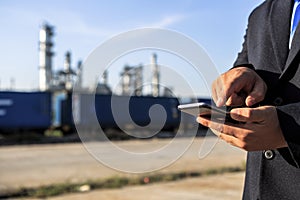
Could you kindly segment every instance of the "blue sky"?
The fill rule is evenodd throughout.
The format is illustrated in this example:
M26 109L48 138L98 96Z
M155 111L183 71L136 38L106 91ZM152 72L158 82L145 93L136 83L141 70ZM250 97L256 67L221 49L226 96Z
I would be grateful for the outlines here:
M112 36L125 31L145 27L158 27L171 29L187 35L201 45L207 52L221 73L232 65L237 53L241 48L248 17L253 8L260 4L263 0L229 0L225 1L185 0L97 0L59 0L47 1L41 0L37 1L29 0L25 1L17 0L0 0L0 24L1 28L0 35L0 89L9 89L11 78L15 79L15 89L33 89L38 88L38 35L40 26L45 20L55 27L54 47L55 55L53 62L55 70L63 67L64 55L66 51L71 50L72 54L72 63L75 68L78 59L84 60L93 49Z

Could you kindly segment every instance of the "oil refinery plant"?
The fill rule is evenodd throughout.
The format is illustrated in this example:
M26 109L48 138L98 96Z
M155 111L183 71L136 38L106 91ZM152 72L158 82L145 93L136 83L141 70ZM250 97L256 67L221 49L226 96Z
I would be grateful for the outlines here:
M117 130L132 129L132 123L144 126L151 130L151 127L147 126L151 121L149 115L149 111L152 106L157 104L163 107L167 115L165 123L161 130L174 133L180 129L186 131L198 125L193 117L180 113L177 108L181 99L172 96L172 91L165 89L161 92L160 83L160 72L156 53L152 54L150 59L152 83L151 88L151 95L143 95L143 65L131 66L125 65L121 73L121 94L114 94L108 84L108 71L103 73L101 82L97 82L96 94L92 94L89 88L82 87L82 73L84 66L81 61L78 61L76 68L72 68L72 56L70 51L65 53L64 68L57 71L53 71L53 65L54 27L46 23L41 26L39 34L39 91L29 92L5 91L0 91L0 134L20 133L25 134L29 131L34 131L42 134L49 129L59 129L65 134L76 132L73 116L74 105L77 106L76 114L78 117L77 123L81 125L90 126L89 118L91 112L95 112L99 123L103 130ZM121 124L116 122L113 115L111 101L112 97L117 98L121 105L124 98L130 96L130 102L128 107L130 115L121 120ZM72 99L72 92L75 85L84 91L76 99ZM95 105L83 105L84 100L90 95L94 95L95 99ZM204 101L209 103L212 101L207 98L202 98L195 101Z

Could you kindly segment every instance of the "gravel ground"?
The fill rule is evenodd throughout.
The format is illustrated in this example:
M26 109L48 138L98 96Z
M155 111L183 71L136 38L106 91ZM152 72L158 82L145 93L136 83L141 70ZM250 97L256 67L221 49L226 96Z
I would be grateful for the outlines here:
M120 189L98 190L95 191L77 194L73 194L65 195L57 197L49 198L49 200L83 200L81 199L96 200L102 199L109 200L138 200L142 199L153 200L213 200L237 200L241 199L242 195L243 184L244 178L244 173L238 172L240 173L234 173L212 176L203 177L197 178L192 178L175 182L154 184L153 185L141 186L127 187Z
M131 174L114 170L102 164L90 155L81 143L75 143L71 144L32 145L30 145L0 147L0 192L4 193L15 188L24 187L35 187L58 183L73 182L81 182L87 180L111 177L116 175L123 176L135 176ZM158 171L160 173L168 172L191 171L197 171L206 170L212 168L241 166L245 159L246 153L221 141L218 142L208 156L199 160L199 149L205 145L211 146L215 144L217 138L211 137L204 142L204 138L196 138L192 144L182 157L172 164ZM113 143L119 147L128 151L133 150L140 152L150 152L170 144L171 139L154 139L150 140L135 140ZM95 144L97 148L102 149L107 157L122 163L128 167L134 167L139 165L131 160L126 160L120 155L110 153L108 142L100 142ZM164 155L153 158L147 162L142 162L138 164L142 167L154 165L168 158L169 153ZM186 180L181 181L183 182L164 183L167 187L181 183L185 184L195 181L195 191L197 191L197 179L202 185L202 180L209 179L209 177ZM154 185L142 187L133 187L103 192L108 194L110 193L114 194L124 190L129 191L135 188L145 188L136 190L147 190L146 188L157 188L158 192L160 187ZM238 186L235 190L240 196L243 176L239 173L238 178ZM188 138L180 138L175 141L174 149L179 145L187 142ZM229 185L227 179L227 174L224 179L224 187ZM111 196L103 199L115 199ZM180 198L183 199L193 199L191 198ZM228 174L229 177L235 175ZM183 188L189 189L189 186ZM174 192L178 191L175 188Z

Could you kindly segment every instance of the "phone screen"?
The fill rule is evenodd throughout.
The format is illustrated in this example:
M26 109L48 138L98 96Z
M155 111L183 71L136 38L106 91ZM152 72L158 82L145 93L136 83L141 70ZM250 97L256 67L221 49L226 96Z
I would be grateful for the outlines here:
M226 111L226 108L219 108L209 104L200 102L201 103L195 103L179 105L178 108L181 111L192 115L196 117L201 116L213 119L220 121L224 121L234 123L240 123L230 117L230 112Z

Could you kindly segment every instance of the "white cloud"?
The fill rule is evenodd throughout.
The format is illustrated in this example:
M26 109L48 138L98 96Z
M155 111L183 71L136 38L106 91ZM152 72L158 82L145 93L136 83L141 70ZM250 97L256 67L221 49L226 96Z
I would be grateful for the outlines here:
M92 25L90 25L79 15L77 13L67 12L68 13L64 13L64 21L68 21L68 23L65 23L60 26L58 23L57 25L61 31L65 32L70 33L82 34L88 36L96 36L105 37L117 34L118 33L126 30L133 29L140 27L154 27L165 28L173 25L184 20L186 16L179 14L166 16L159 20L154 22L148 22L150 23L144 22L130 21L127 26L121 26L123 27L119 30L111 27L103 27ZM54 21L58 21L60 20L56 20Z
M173 25L185 19L186 17L186 16L179 14L175 15L171 15L163 17L162 19L158 21L148 25L148 26L152 27L156 27L165 28L169 26Z

